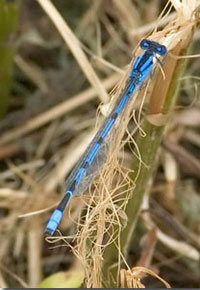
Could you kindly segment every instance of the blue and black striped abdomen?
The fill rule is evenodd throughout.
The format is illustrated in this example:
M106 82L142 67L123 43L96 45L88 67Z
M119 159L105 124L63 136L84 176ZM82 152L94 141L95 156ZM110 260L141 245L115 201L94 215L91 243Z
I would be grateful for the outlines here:
M101 127L95 136L80 160L71 173L67 180L66 185L65 183L66 193L72 194L80 194L84 192L92 182L100 170L102 166L105 162L107 158L109 149L110 140L113 136L115 131L113 128L119 115L120 115L130 98L130 97L135 89L135 85L131 82L126 88L126 93L118 101L115 107L104 121Z

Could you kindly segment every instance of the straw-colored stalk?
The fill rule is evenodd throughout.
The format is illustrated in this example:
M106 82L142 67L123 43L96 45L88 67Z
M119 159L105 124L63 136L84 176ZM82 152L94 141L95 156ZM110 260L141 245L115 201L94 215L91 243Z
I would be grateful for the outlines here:
M141 156L141 158L134 158L132 180L128 177L128 170L124 169L120 169L116 158L121 138L122 138L130 116L136 96L133 99L122 118L120 125L120 131L115 139L114 145L108 161L103 170L100 178L100 182L96 184L91 197L87 201L87 207L84 218L82 218L77 236L77 246L73 249L75 254L81 261L85 270L86 280L86 286L96 288L105 285L109 287L114 286L119 286L118 281L122 258L126 256L130 243L134 228L137 221L145 194L148 193L151 185L153 171L156 167L160 145L166 133L167 126L169 123L177 97L178 91L178 80L183 72L183 60L178 60L177 56L186 55L188 47L191 41L194 30L197 23L196 15L193 10L192 2L183 1L181 5L177 7L178 0L176 2L177 16L175 20L159 32L154 31L149 38L160 42L167 46L169 54L165 57L163 68L157 69L157 73L151 81L154 85L150 92L152 92L146 116L140 130L145 133L145 137L139 134L136 141L136 151L134 155ZM130 195L130 188L135 188L134 193ZM136 51L136 55L140 53ZM128 182L129 186L125 186Z
M104 253L104 263L103 267L104 281L105 285L111 287L117 285L118 276L121 266L119 256L126 257L133 235L134 230L142 205L144 197L149 192L152 182L152 174L156 169L159 153L160 145L167 132L167 127L173 114L173 109L175 105L179 89L179 78L183 75L185 59L179 59L176 57L186 55L190 46L193 33L198 21L195 17L195 12L191 8L195 7L193 1L189 2L184 1L177 9L177 18L160 32L151 35L150 39L158 39L164 37L168 48L168 54L164 60L163 72L165 76L165 80L162 74L158 73L154 86L150 100L146 116L141 128L145 135L138 134L136 141L142 160L142 165L137 158L134 158L133 167L134 174L131 176L135 181L135 189L131 197L125 210L127 217L127 224L125 228L122 232L118 231L120 243L121 244L117 246L113 243L107 247ZM137 179L138 170L140 170Z

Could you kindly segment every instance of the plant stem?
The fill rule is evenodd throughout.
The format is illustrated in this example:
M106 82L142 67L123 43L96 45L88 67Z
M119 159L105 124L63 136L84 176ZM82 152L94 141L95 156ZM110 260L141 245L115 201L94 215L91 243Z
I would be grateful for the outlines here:
M169 116L176 102L179 86L178 78L181 76L184 71L183 67L184 61L175 59L168 55L165 60L165 64L163 68L166 77L164 81L161 74L158 75L154 88L146 117L142 125L142 128L146 135L145 137L138 134L136 142L142 158L143 163L141 166L139 174L135 182L136 186L133 195L129 201L125 211L127 216L127 225L121 233L120 236L120 243L122 254L126 257L131 244L133 233L140 211L145 193L148 192L151 185L152 173L156 167L160 145L165 135L167 125L169 122ZM103 270L104 274L104 281L107 287L119 286L116 281L118 276L119 265L117 265L118 257L118 250L115 244L113 243L105 249L104 258L104 266ZM183 45L183 43L177 45L171 52L175 55L180 55L185 54L189 41L188 43ZM140 162L138 159L134 158L133 169L133 179L134 181L139 170ZM116 267L111 266L116 263Z

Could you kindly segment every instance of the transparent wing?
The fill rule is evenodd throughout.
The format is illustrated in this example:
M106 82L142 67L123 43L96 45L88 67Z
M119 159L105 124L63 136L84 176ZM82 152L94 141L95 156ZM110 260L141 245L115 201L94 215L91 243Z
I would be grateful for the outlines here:
M114 135L116 131L114 125L112 129L102 143L100 148L92 162L88 167L80 183L76 185L74 192L74 194L81 194L86 191L95 178L99 173L104 163L106 162L109 151L111 139L115 137L112 135ZM77 164L74 168L69 176L66 181L64 187L66 190L70 188L73 183L76 176L80 168L84 167L85 161L89 153L96 143L97 141L100 137L102 132L110 117L110 113L109 115L103 123L100 131L99 129L97 133Z

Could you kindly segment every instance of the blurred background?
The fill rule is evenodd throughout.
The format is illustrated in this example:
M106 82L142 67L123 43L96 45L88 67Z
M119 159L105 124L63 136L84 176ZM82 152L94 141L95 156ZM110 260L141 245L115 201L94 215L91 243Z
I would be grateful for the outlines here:
M96 91L86 77L84 70L79 65L52 22L36 0L12 1L0 0L0 134L0 287L35 287L46 277L56 272L76 269L78 263L68 247L61 241L53 245L45 242L43 232L52 209L63 194L63 183L83 149L79 146L80 153L74 149L82 143L96 124L97 109L100 104L108 101L106 95L122 78L133 56L133 50L159 23L159 29L175 16L175 10L171 6L164 12L165 16L161 22L158 18L168 1L146 0L98 0L94 1L56 0L52 2L81 43L82 48L102 84L102 93ZM199 194L200 178L200 137L199 58L189 60L184 78L178 80L181 86L176 109L171 120L169 134L171 138L166 138L161 147L161 156L151 192L150 202L152 219L168 235L191 246L195 251L199 252L200 246L199 236L200 232L200 198ZM139 220L135 233L134 242L129 254L130 266L136 265L147 246L152 255L150 268L175 287L199 287L199 258L182 256L160 243L152 233L146 243L142 242L146 233L143 225L144 221ZM70 206L70 219L67 213L61 225L62 235L73 236L76 231L76 222L83 204L76 198ZM191 49L191 54L199 54L200 35L197 29ZM144 281L148 288L161 287L161 283L149 277ZM127 160L132 157L127 147ZM22 216L32 212L39 212L34 215ZM74 243L73 239L69 239L69 243Z

